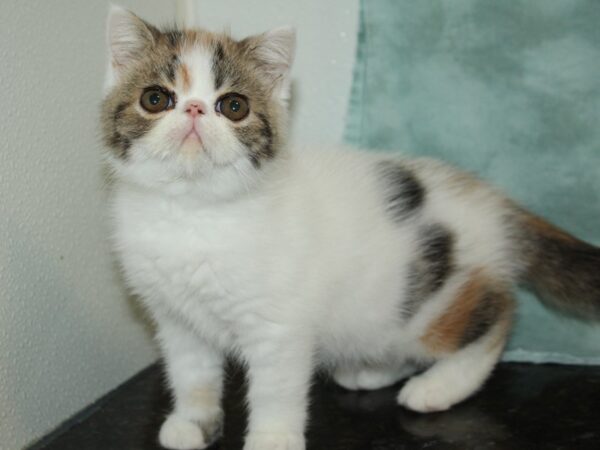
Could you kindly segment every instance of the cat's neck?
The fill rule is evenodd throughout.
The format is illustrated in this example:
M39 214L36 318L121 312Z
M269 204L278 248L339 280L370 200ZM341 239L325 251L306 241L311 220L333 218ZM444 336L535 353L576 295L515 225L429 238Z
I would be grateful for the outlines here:
M277 181L285 178L284 174L289 170L291 154L288 150L279 152L273 160L263 161L259 168L249 160L241 160L225 167L213 167L206 171L201 170L195 173L184 173L178 172L164 162L151 160L132 164L118 160L109 161L116 183L126 188L156 196L163 196L173 198L193 198L205 204L215 204L247 199L259 195L266 189L272 191L279 185Z

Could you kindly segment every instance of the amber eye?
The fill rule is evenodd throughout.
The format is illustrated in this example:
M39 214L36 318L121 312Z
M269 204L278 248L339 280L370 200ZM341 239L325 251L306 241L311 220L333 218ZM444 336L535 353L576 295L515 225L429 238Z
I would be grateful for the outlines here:
M174 106L174 101L172 95L162 88L158 87L151 87L146 89L145 89L140 99L140 104L145 110L151 113L158 113L166 110Z
M231 94L227 94L219 99L215 105L215 109L217 112L222 114L229 119L233 121L239 121L243 119L248 115L250 110L247 98L240 94L232 93Z

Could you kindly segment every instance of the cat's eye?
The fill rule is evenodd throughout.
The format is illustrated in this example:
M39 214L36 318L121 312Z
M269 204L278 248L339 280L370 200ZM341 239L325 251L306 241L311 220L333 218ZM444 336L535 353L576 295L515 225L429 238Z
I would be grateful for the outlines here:
M234 93L230 93L223 96L215 103L215 110L223 115L232 121L239 121L245 118L249 113L250 109L248 99L243 95Z
M163 88L157 86L153 86L145 89L140 99L140 105L147 111L151 113L158 113L170 109L174 106L174 102L173 95L171 94Z

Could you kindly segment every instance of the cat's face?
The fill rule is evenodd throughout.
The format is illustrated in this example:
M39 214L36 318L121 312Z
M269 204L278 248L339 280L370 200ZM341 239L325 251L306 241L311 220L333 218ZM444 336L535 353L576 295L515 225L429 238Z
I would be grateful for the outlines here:
M237 41L225 35L218 35L199 30L187 31L172 30L160 31L126 10L113 7L108 20L109 60L105 97L102 108L103 134L108 147L112 150L112 161L123 167L137 167L150 173L181 178L201 177L226 168L234 168L238 171L260 170L263 164L275 157L285 132L289 89L289 71L293 56L295 38L293 30L285 28Z

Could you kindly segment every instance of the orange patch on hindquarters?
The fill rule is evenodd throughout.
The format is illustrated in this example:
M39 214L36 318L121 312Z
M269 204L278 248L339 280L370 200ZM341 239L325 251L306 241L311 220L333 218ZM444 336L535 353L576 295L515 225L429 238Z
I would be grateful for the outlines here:
M437 354L453 352L485 335L497 323L504 324L499 329L502 341L508 329L512 300L505 290L498 284L489 279L481 270L476 270L457 292L453 300L443 313L431 323L421 338L421 342L433 353Z

